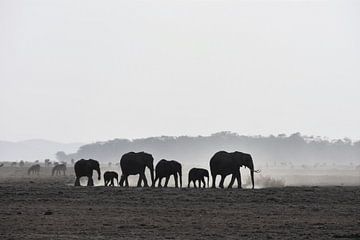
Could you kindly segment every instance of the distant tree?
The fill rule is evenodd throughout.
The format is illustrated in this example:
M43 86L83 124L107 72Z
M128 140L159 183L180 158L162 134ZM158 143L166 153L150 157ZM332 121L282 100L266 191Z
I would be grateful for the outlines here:
M68 158L65 152L64 151L60 151L56 153L56 159L61 162L63 161L67 161Z

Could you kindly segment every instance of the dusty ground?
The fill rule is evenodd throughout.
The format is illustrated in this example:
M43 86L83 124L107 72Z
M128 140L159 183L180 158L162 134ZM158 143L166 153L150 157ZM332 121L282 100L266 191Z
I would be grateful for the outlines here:
M227 189L169 189L102 187L73 187L73 177L51 177L45 174L38 177L16 177L20 173L9 175L10 169L6 171L3 167L0 171L4 177L0 177L0 239L294 239L324 239L335 238L360 239L360 187L290 187L249 190Z

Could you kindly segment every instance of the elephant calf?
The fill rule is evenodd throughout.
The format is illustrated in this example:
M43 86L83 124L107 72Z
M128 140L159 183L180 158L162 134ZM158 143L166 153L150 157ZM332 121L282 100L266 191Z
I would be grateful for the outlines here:
M188 187L190 187L190 183L193 182L194 188L196 188L196 181L198 181L199 187L200 189L201 187L201 183L203 183L203 188L207 187L206 186L205 179L206 176L207 178L207 185L209 188L209 174L208 170L200 168L193 168L189 171L188 178Z
M156 177L154 181L154 187L157 180L159 180L158 187L162 187L161 182L163 178L167 178L166 179L164 187L167 187L170 176L173 175L174 177L175 183L175 187L179 187L178 184L178 176L179 174L180 182L180 189L182 186L182 168L181 164L173 160L169 161L162 159L157 164L155 169Z
M105 186L114 186L114 178L116 181L117 185L119 185L118 178L118 173L117 173L113 171L107 171L105 172L103 177L104 177Z

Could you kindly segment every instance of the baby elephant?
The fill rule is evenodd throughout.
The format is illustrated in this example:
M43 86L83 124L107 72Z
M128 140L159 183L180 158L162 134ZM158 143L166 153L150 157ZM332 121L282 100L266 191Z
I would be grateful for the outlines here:
M117 185L119 185L118 182L118 173L117 173L113 171L106 171L104 174L104 178L105 186L114 186L114 179L116 179Z
M199 188L201 188L201 183L203 183L203 187L205 188L206 186L205 181L205 177L207 177L207 185L209 188L209 174L208 170L200 168L193 168L189 171L188 178L188 187L190 187L190 183L193 182L194 188L198 187L196 186L196 182L197 180L199 184Z

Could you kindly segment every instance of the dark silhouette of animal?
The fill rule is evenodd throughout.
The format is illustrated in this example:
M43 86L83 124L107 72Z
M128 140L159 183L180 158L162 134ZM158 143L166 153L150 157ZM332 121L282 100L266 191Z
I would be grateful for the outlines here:
M104 174L104 180L105 186L114 186L114 179L115 179L117 184L119 185L118 178L118 173L113 171L106 171Z
M209 188L209 174L208 170L200 168L193 168L189 171L188 176L188 187L190 187L190 183L193 182L194 188L196 188L196 181L198 181L199 188L201 188L201 183L203 184L203 188L207 187L206 186L205 179L206 176L207 178L207 185Z
M11 165L11 167L15 167L17 164L17 162L12 162Z
M212 178L212 187L215 188L216 180L216 175L221 175L221 180L219 185L220 189L224 187L224 181L226 176L231 174L232 176L229 186L231 188L236 178L238 183L238 188L241 188L241 182L240 167L244 166L250 169L250 173L252 184L252 188L254 188L254 172L261 172L257 170L254 170L254 166L252 158L250 154L239 152L231 152L221 151L216 153L210 160L210 167Z
M145 167L149 168L151 177L152 185L154 185L154 173L153 160L154 160L151 154L143 152L137 152L139 153L132 152L131 152L124 154L121 158L120 162L120 166L122 171L122 174L120 180L120 186L123 186L125 181L125 186L128 187L129 185L128 180L128 176L131 175L135 175L139 174L139 179L137 185L139 187L143 186L140 184L143 182L145 187L148 187L148 183L145 174Z
M159 180L158 185L158 187L162 187L161 182L163 178L167 178L166 179L164 187L167 187L170 177L172 174L174 176L175 186L177 188L179 187L178 184L178 176L179 174L180 183L180 189L182 186L182 167L180 163L176 161L172 160L168 161L169 160L161 159L157 164L155 168L156 177L154 183L154 187L157 180Z
M101 178L100 166L98 161L91 159L87 160L83 159L81 159L77 161L74 166L75 173L76 175L75 186L80 186L80 178L83 177L87 177L88 179L87 186L94 186L93 180L92 178L94 169L96 171L97 171L98 176L98 180L102 179Z
M1 162L0 167L3 167L5 165L2 163Z
M40 171L40 165L38 164L34 164L36 165L32 165L28 170L28 175L35 174L39 175Z
M66 169L66 164L62 163L64 164L59 164L53 167L52 172L52 176L57 175L61 175L61 171L65 177L65 173L67 168Z

